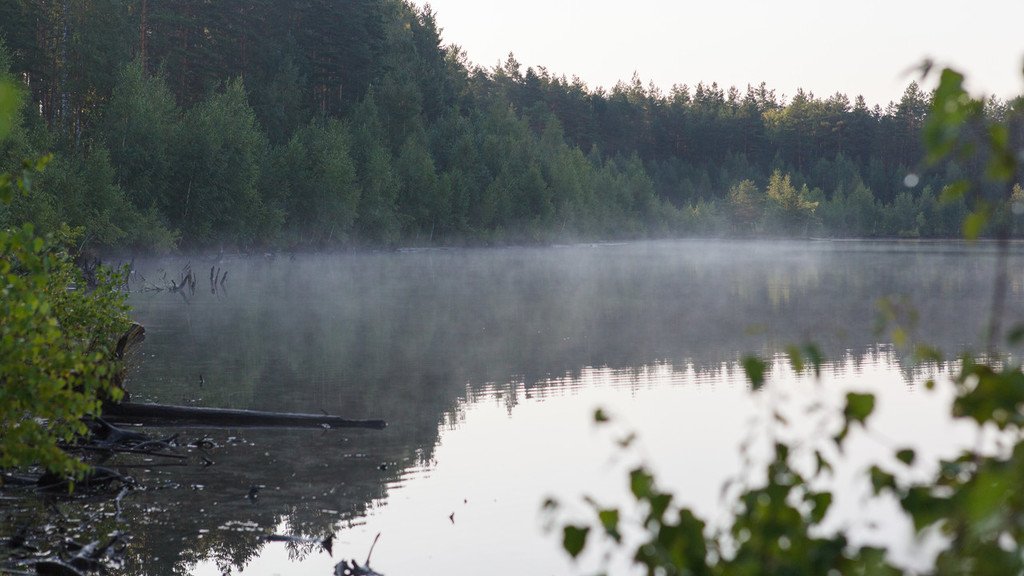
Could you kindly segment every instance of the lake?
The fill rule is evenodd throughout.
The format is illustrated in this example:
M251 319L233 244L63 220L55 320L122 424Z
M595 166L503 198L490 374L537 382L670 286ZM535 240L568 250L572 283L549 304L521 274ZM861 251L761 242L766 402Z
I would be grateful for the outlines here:
M871 390L880 396L870 435L855 431L835 479L837 498L829 526L852 525L858 542L888 544L894 558L907 566L927 566L938 540L916 540L893 502L871 500L858 472L892 447L915 446L921 463L905 474L925 478L938 459L977 441L977 431L948 417L948 364L915 365L879 324L879 299L886 296L909 335L949 353L981 349L989 306L994 247L951 242L669 241L520 248L431 250L327 255L212 256L137 262L130 302L148 337L132 360L128 386L135 400L387 419L386 430L184 430L182 440L206 439L209 447L191 450L190 466L141 466L131 471L147 488L124 498L124 521L133 538L127 574L329 574L341 557L364 561L378 532L371 565L382 574L560 574L591 571L602 564L598 553L574 562L560 549L560 523L589 518L583 495L607 504L629 504L626 472L642 461L658 474L659 483L716 525L728 518L719 487L730 478L756 479L739 451L746 443L755 462L766 451L768 433L813 437L835 420L806 416L808 404L840 407L846 390ZM783 354L787 345L815 342L827 359L820 378L794 372ZM752 394L737 360L751 352L769 359L768 386ZM1024 314L1024 258L1013 254L1007 324ZM199 277L195 294L137 290L178 279L187 263ZM261 542L259 533L302 535L317 540L334 535L333 558L314 544ZM116 525L109 504L91 504L103 530ZM614 418L609 425L595 426L593 414L600 407ZM548 497L562 504L553 515L541 509ZM617 442L633 431L639 439L626 450ZM790 426L773 425L772 410L784 413ZM229 274L222 284L207 281L211 270ZM625 570L622 559L611 559L614 572ZM934 391L923 385L930 377L940 382Z

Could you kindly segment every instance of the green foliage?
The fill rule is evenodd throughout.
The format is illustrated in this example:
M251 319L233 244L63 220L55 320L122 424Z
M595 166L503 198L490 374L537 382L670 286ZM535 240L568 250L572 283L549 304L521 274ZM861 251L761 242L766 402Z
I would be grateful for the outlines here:
M81 417L99 414L101 398L120 398L120 390L110 384L119 367L113 356L112 345L127 327L127 312L123 295L116 291L121 279L108 272L101 272L97 289L90 291L67 252L56 248L54 241L36 235L31 224L17 230L0 232L0 278L4 285L0 308L5 320L0 328L0 365L3 369L0 379L0 467L7 468L40 464L54 471L77 472L83 470L82 465L59 449L58 445L86 432Z
M8 136L0 141L0 170L10 171L6 178L21 178L22 193L7 195L5 204L0 207L0 225L16 225L32 223L38 233L57 233L62 223L84 227L83 244L102 247L119 246L169 250L176 241L175 234L166 227L150 197L138 191L158 189L167 172L152 173L162 150L166 151L166 144L159 141L160 125L150 122L152 115L137 113L158 107L159 93L149 90L139 94L136 85L146 81L139 71L130 67L123 72L125 88L120 88L114 98L114 114L125 114L106 139L117 144L120 155L113 159L121 164L122 179L102 141L82 143L77 150L67 150L57 156L44 174L35 175L42 168L23 161L27 157L43 157L40 151L59 146L37 116L26 110L24 97L29 92L3 68L8 61L0 45L0 77L9 79L3 86L19 97L11 101L13 108L4 113L11 123L4 129ZM126 194L117 181L124 182L137 192L133 195Z
M770 226L778 230L793 234L806 234L812 223L818 203L809 199L810 193L806 186L799 190L792 185L790 175L784 174L777 170L771 176L765 193L768 200L766 216Z
M743 478L736 479L741 488L733 499L731 524L720 530L709 530L708 525L690 510L674 504L674 495L659 488L654 474L642 466L631 471L628 480L640 517L637 527L623 528L621 518L635 516L614 508L602 508L593 503L597 516L596 526L604 536L605 544L614 548L626 547L634 562L644 568L646 574L702 574L706 575L763 574L899 574L899 570L888 564L883 550L871 547L853 547L843 533L826 533L821 529L834 501L833 493L819 488L832 473L831 455L841 452L851 425L866 426L874 407L874 397L868 394L850 393L838 425L840 432L831 439L789 444L776 440L762 482L748 485ZM812 368L817 372L822 361L820 353L814 345L790 348L790 360L797 371ZM574 558L588 546L589 526L572 526L570 542L568 526L562 544ZM762 388L767 362L751 355L743 359L742 363L754 390ZM625 545L620 535L624 531L642 534L639 540ZM816 463L809 473L805 464L809 456ZM609 417L599 410L604 422ZM913 458L904 453L902 459Z
M357 210L356 227L363 238L385 245L393 244L399 237L400 232L396 204L401 183L394 171L392 155L385 144L378 110L372 90L363 101L357 106L353 128L353 157L356 163L361 193Z
M753 390L758 390L764 385L765 379L765 374L768 368L766 363L761 359L755 356L746 356L741 359L741 364L744 370L745 375L750 382Z
M769 429L775 449L762 474L737 478L723 488L731 516L724 528L712 530L690 510L673 504L673 495L660 489L653 474L641 466L629 474L629 486L641 518L634 527L622 527L621 518L634 517L617 509L597 507L595 526L604 530L603 545L627 553L648 574L904 574L905 570L889 562L883 549L853 545L843 528L826 531L824 525L835 497L828 491L834 466L831 459L841 453L853 429L870 434L876 398L870 393L849 392L830 436L782 440L790 435ZM962 356L952 378L956 393L951 408L954 417L973 421L979 432L996 429L1009 445L991 451L980 444L938 464L938 469L929 480L906 481L886 466L913 466L918 455L910 448L893 448L890 457L864 471L877 497L895 498L918 532L937 530L947 541L930 574L1018 574L1024 571L1024 498L1019 488L1024 482L1024 375L1020 361L994 354L981 358L969 353ZM1012 111L998 121L984 115L984 100L974 100L963 91L961 74L944 70L932 105L943 107L924 119L919 90L909 90L900 105L902 119L910 125L925 123L925 148L929 162L938 162L952 154L969 163L980 153L985 165L984 177L1003 186L993 195L981 179L945 192L956 202L971 190L972 212L963 214L965 236L974 238L1000 207L1013 206L1023 194L1016 179L1018 161L1009 135L1018 119ZM771 180L767 196L783 214L813 211L789 180L776 171ZM881 317L885 325L900 322L890 337L900 349L911 344L903 325L914 325L915 314L905 301L881 300ZM786 348L790 363L797 373L813 365L816 375L823 360L816 346ZM753 389L763 391L768 362L749 355L740 361ZM575 526L562 544L574 558L596 543L585 538L589 526ZM905 220L895 226L907 226L915 208L913 198L896 196ZM938 351L919 344L912 348L920 361L941 361ZM995 285L1006 282L1005 257L1008 246L1002 242L996 272ZM775 116L779 130L800 119L795 110ZM767 402L773 428L788 426L771 402ZM1002 308L1002 291L996 290L991 309L994 319ZM1019 346L1024 330L1019 326L1009 332L1010 344ZM639 539L626 544L618 535L622 531L639 534ZM824 409L816 402L805 416L815 418ZM929 201L919 211L934 210ZM830 202L849 201L835 196Z
M195 245L207 245L218 240L229 240L243 246L253 245L260 230L268 222L258 187L260 173L267 151L267 142L257 125L255 115L248 102L241 78L228 82L223 91L215 93L187 112L175 135L173 176L174 186L170 188L163 204L172 224L181 232L183 241Z
M918 238L1024 234L1024 227L1000 190L957 186L965 179L1013 180L1013 143L1020 139L1019 128L999 123L1022 103L964 96L959 75L946 72L933 96L912 81L898 101L872 108L862 99L836 94L823 99L801 89L788 102L763 85L742 90L711 85L680 86L665 95L636 77L605 92L510 59L491 70L471 66L458 47L444 45L434 12L403 0L351 0L347 2L257 2L235 10L230 3L160 2L142 11L129 0L72 3L59 10L34 10L31 2L0 4L0 37L6 37L16 58L0 47L0 75L10 67L19 87L0 97L31 102L10 123L17 137L0 150L0 169L14 169L22 158L57 149L62 159L60 186L41 188L0 213L0 222L35 222L40 229L53 230L78 189L97 190L108 205L96 209L117 219L85 220L88 241L113 247L164 249L228 244L246 250L265 244L398 243L531 242L669 236L766 235ZM288 161L315 179L333 178L345 157L343 137L322 136L338 149L310 148L312 118L319 126L339 122L350 130L348 153L358 181L319 193L289 177ZM78 181L100 164L104 147L114 171L110 182ZM933 144L929 165L919 167L921 130ZM327 209L307 230L299 230L318 201Z
M0 141L4 140L10 132L17 124L16 117L21 105L22 96L19 90L17 84L8 81L0 84L0 109L3 115L0 119Z
M563 547L571 556L576 557L582 551L585 546L586 540L590 529L586 527L582 528L573 526L565 526L563 532Z
M728 197L732 220L738 232L742 234L747 234L754 231L763 214L764 206L764 197L753 181L749 180L743 180L731 188Z
M64 226L60 238L39 236L29 224L14 229L0 230L0 336L0 468L12 468L38 464L56 472L81 473L86 467L66 454L57 445L86 432L82 417L99 414L102 398L120 398L120 390L111 384L120 366L111 348L128 325L124 295L117 289L122 279L104 268L99 271L96 288L89 288L65 247L77 240L80 233ZM2 174L0 186L5 201L30 187L33 172L42 170L48 159L31 162L18 174ZM10 117L5 109L0 105L0 116Z
M250 101L261 125L264 129L270 142L275 145L281 145L287 143L291 135L302 126L303 120L308 117L308 111L302 107L303 75L294 55L294 46L289 44L282 50L280 46L275 47L275 55L267 57L267 66L257 78L246 87L250 90Z
M288 233L304 244L322 245L345 240L353 230L360 193L356 170L350 155L351 139L345 126L335 119L316 120L297 131L286 145L274 150L271 155L271 168L264 176L264 197L270 204L278 206Z
M787 346L786 353L790 360L793 370L797 373L803 373L808 367L812 370L815 376L820 376L821 368L824 361L824 358L819 348L814 343L807 343L801 347L793 345ZM752 380L750 373L748 372L747 377Z
M395 159L395 173L401 183L398 191L397 206L406 236L415 236L423 234L430 236L437 226L438 220L446 223L449 219L447 200L442 194L433 160L427 146L426 138L421 130L416 130L403 142Z
M132 204L141 211L160 206L165 202L171 182L172 140L179 121L179 112L173 96L163 78L146 74L142 61L136 60L122 67L99 128L117 174L117 180Z
M0 214L0 222L34 222L42 229L54 229L78 190L91 189L108 205L91 207L112 218L84 219L88 241L118 247L166 249L226 243L245 250L261 244L509 242L734 234L825 235L856 237L958 237L967 205L953 183L979 173L1004 179L1013 165L1005 147L1019 136L996 121L1020 105L993 100L959 100L957 75L947 74L934 98L912 82L899 100L883 108L838 94L823 99L802 90L785 102L764 85L741 90L701 84L663 94L634 77L605 92L510 59L492 70L473 68L458 47L444 46L434 12L405 1L257 2L237 10L224 3L158 3L141 12L128 0L71 4L60 10L34 10L31 2L0 5L0 28L16 58L0 48L0 71L13 68L20 87L0 99L22 98L31 103L11 124L18 137L0 152L0 169L14 169L20 160L55 148L61 157L59 186L41 187ZM348 153L358 182L312 191L285 162L314 179L346 178L344 138L311 135L309 119L322 126L338 121L350 130ZM969 219L968 235L1023 229L1007 206L984 193L992 207ZM922 128L938 143L932 167L917 175L921 185L904 186L909 166L917 166ZM981 166L973 166L950 154L964 142L990 151ZM114 170L110 182L78 181L98 174L104 147ZM941 205L932 191L945 189L953 203ZM935 102L953 103L938 114Z
M57 156L49 165L36 184L40 191L60 200L55 206L55 220L76 227L88 226L91 233L98 236L89 239L102 246L116 245L126 238L127 233L124 227L130 223L133 211L131 204L125 201L121 189L113 184L114 172L105 149L98 147L88 153L72 158Z
M1007 110L1008 118L989 113L988 99L972 97L963 87L963 74L947 68L942 71L932 101L930 113L924 125L924 139L927 151L927 161L934 165L951 156L974 171L971 178L952 182L942 193L946 199L955 200L965 196L969 198L971 211L963 221L962 234L968 239L976 239L991 222L999 224L997 235L1005 238L1013 229L1006 216L997 219L996 214L1012 212L1013 192L1015 186L1019 186L1020 106L1019 100Z
M843 415L847 422L864 424L868 416L873 412L875 400L872 394L848 393L846 398L847 400L846 407Z

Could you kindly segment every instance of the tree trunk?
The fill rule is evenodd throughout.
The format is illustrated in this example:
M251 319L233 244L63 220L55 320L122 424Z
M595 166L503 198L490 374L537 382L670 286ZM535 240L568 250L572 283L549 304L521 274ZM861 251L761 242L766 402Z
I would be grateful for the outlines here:
M338 416L311 414L266 412L248 410L177 406L173 405L120 403L105 405L102 412L103 418L113 423L163 425L174 426L247 427L316 428L355 428L384 429L387 424L382 420L353 420Z

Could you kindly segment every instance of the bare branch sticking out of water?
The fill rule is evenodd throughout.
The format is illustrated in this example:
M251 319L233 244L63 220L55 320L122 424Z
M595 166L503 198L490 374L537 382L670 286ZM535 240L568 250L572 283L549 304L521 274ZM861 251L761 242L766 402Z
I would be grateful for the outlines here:
M371 546L366 560L364 565L360 565L354 560L343 560L336 565L334 571L334 576L384 576L370 568L370 561L374 548L382 533L378 532Z

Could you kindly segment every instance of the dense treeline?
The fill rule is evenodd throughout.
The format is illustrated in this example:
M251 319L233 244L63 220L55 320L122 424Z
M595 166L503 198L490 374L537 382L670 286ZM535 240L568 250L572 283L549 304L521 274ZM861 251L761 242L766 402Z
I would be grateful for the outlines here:
M944 186L978 168L952 163L918 176L919 133L931 99L915 84L886 109L838 94L823 99L802 91L787 99L762 85L741 90L713 85L675 86L667 95L634 79L605 91L509 60L491 70L471 66L457 47L443 46L435 14L400 0L248 0L152 2L145 0L13 0L0 4L0 69L22 80L27 89L19 129L0 144L1 169L46 150L58 155L29 195L0 212L0 222L33 221L45 231L65 222L86 228L88 241L100 246L154 248L220 246L230 247L519 241L709 234L764 234L913 237L958 235L966 204L939 202ZM1015 107L991 99L989 114L1006 115Z

